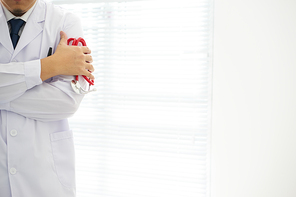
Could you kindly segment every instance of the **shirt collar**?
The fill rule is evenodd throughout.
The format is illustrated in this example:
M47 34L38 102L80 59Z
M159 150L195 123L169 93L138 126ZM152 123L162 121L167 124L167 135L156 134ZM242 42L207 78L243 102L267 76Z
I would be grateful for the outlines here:
M24 14L20 17L17 17L12 14L5 6L2 6L4 11L4 13L6 17L7 22L12 19L14 18L17 19L21 19L26 22L27 22L28 19L33 10L36 5L37 1L36 1L34 5Z

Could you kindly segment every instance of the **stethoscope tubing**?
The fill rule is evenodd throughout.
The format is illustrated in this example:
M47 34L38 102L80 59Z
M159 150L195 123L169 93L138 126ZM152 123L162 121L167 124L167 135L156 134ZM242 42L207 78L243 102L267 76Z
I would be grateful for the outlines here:
M85 40L83 38L79 37L78 39L73 38L69 38L67 41L67 45L69 45L72 40L72 46L78 46L79 42L80 44L81 42L82 46L87 46ZM82 76L90 85L94 85L94 80L92 80L87 77L83 75ZM75 78L76 81L78 81L78 75L76 75Z

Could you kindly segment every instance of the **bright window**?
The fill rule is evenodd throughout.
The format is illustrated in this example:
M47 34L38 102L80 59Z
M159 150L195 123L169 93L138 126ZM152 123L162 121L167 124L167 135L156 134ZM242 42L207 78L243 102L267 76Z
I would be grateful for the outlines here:
M212 0L167 0L125 1L53 0L53 2L78 14L82 19L86 42L91 49L94 61L97 91L86 96L79 110L74 117L69 120L74 132L76 155L77 183L77 197L210 197L210 156L212 57Z

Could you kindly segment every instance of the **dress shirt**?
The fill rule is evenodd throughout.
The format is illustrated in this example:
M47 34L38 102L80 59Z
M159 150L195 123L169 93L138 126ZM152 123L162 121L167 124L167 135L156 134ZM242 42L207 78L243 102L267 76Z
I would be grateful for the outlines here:
M36 5L37 0L35 3L26 13L19 17L15 16L4 6L3 7L2 5L3 9L7 22L11 20L12 19L21 19L26 22L27 22L28 19L34 9ZM18 34L20 37L22 33L25 25L25 23L20 29L18 33ZM10 23L8 23L9 30L11 33L11 27Z

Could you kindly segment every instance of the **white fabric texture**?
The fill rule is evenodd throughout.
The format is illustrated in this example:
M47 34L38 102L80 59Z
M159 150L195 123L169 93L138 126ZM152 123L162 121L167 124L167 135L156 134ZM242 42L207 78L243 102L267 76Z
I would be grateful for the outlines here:
M60 31L63 30L70 37L82 37L83 35L80 21L78 17L60 8L42 0L38 0L35 7L27 21L18 43L14 51L9 35L9 31L3 9L0 9L0 123L0 197L75 197L75 179L74 150L72 132L69 127L67 118L73 115L79 106L83 96L75 93L69 84L74 76L57 76L42 82L40 78L40 59L45 58L51 46L54 52L60 40Z

